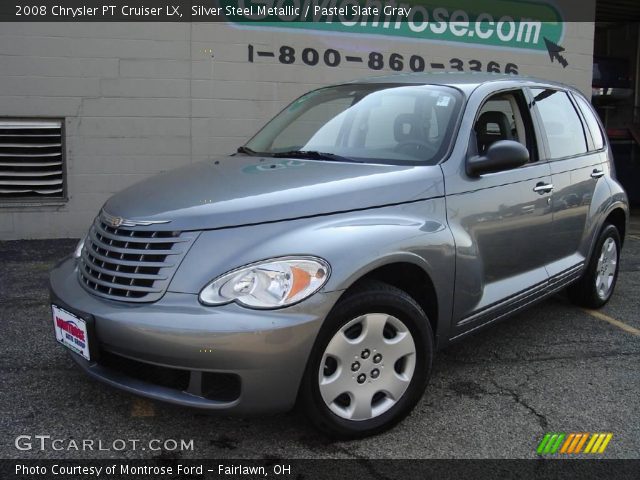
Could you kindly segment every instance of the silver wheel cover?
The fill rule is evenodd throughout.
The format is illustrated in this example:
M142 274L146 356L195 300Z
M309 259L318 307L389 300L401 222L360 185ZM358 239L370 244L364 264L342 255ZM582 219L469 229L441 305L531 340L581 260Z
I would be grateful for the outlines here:
M597 295L603 300L607 299L610 296L617 268L618 259L617 252L617 248L614 238L608 237L603 244L597 266L595 283Z
M332 412L342 418L355 421L369 420L383 414L398 402L409 386L415 370L416 350L415 343L410 331L402 321L391 315L380 313L371 313L353 319L341 328L333 337L328 344L323 355L318 376L320 393L325 403Z

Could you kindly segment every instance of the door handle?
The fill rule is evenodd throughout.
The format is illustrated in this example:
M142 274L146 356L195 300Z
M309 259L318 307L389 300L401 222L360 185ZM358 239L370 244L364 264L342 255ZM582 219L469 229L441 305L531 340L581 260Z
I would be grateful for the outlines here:
M533 188L533 191L537 193L542 194L551 192L554 188L553 184L547 184L540 182Z
M598 169L594 169L590 176L592 177L590 178L597 179L603 177L605 174L603 170Z

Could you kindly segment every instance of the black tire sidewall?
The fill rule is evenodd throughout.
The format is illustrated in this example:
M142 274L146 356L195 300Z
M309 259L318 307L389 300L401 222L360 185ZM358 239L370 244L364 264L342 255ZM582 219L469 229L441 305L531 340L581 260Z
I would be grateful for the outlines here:
M339 302L328 316L318 336L308 362L302 387L301 395L308 415L320 430L332 436L347 438L357 438L375 434L390 428L404 418L421 398L429 378L433 355L433 337L428 319L416 302L402 291L378 282L369 289L359 291ZM363 421L353 421L341 418L333 413L324 402L319 391L318 374L323 355L327 345L337 331L354 318L371 313L383 313L394 316L402 321L412 334L416 348L416 364L411 382L401 399L387 411L377 417Z

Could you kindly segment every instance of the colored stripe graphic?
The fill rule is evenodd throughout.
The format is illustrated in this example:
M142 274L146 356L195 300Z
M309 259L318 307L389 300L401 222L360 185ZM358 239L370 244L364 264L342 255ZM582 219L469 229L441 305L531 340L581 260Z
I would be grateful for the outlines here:
M613 434L611 433L607 433L605 438L598 452L600 454L604 453L609 443L612 438Z
M591 437L585 449L584 453L591 453L592 446L594 445L599 435L594 433Z
M547 433L543 438L541 442L540 442L538 446L537 451L538 454L542 454L544 451L546 445L551 435Z
M545 454L549 454L552 453L552 449L556 441L558 435L553 433L547 444L544 451Z
M587 433L583 433L580 441L576 447L576 449L575 453L580 453L588 437L588 435Z
M563 433L547 433L544 437L538 446L537 451L538 454L552 454L556 453L563 441L566 435Z
M553 454L557 453L564 454L577 454L581 453L592 454L602 454L606 449L613 436L613 433L580 433L575 432L567 434L561 433L546 433L537 448L537 454L542 455ZM582 450L586 443L586 449Z
M597 439L595 443L592 448L590 453L597 453L603 440L606 435L604 434L599 434Z
M572 433L568 435L568 436L560 451L560 453L567 453L568 448L576 436L576 434Z
M565 434L563 433L559 434L558 433L558 437L555 443L552 448L550 453L556 453L560 446L562 442L565 437Z

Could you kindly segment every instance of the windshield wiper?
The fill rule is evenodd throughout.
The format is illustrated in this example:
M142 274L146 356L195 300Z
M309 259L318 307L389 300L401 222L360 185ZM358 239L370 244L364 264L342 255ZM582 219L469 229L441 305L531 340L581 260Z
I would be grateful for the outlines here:
M300 150L292 150L290 151L280 152L271 154L272 157L280 158L287 157L291 158L312 159L333 161L342 162L350 162L363 163L358 160L327 152Z
M257 156L264 155L260 152L257 152L248 147L244 146L241 146L237 148L237 153L242 153L253 156Z

